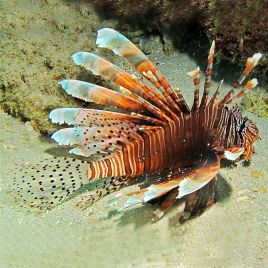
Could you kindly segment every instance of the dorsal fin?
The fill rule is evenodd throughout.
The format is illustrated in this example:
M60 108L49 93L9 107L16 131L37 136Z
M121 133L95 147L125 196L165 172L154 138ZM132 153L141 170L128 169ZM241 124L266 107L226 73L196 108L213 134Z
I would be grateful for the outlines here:
M139 80L110 62L92 53L84 52L78 52L73 55L73 59L75 63L84 67L88 70L92 71L96 75L101 75L103 78L108 79L125 88L130 91L130 96L136 99L142 103L142 105L159 118L163 120L167 120L167 116L171 115L170 109L164 104L164 100L162 96L154 90L149 90L148 87Z
M219 95L222 85L224 80L221 80L218 85L214 94L211 98L210 102L209 102L208 106L213 106L215 102Z
M194 99L192 109L192 111L196 111L198 109L199 103L199 94L200 78L200 69L198 66L197 69L191 72L186 73L191 77L193 78L194 86L195 86L194 95Z
M246 62L246 65L239 79L238 80L225 96L222 99L218 104L219 107L221 107L225 104L230 101L231 96L235 91L243 82L247 76L251 73L254 68L258 63L263 54L260 53L255 53L252 57L248 58Z
M89 102L93 102L100 105L107 106L113 106L118 108L124 110L140 113L146 112L145 108L141 102L131 96L125 96L122 94L113 90L97 85L82 81L74 80L63 80L59 82L65 92L75 97Z
M165 105L166 101L158 92L154 90L145 85L142 81L115 65L99 56L92 53L84 52L77 52L72 57L75 63L84 67L88 70L92 71L96 75L100 75L104 78L109 80L129 90L130 94L133 98L137 95L153 104L154 106L158 107L162 110L168 114L170 114L170 109Z
M257 86L258 82L256 78L249 80L245 85L242 90L239 91L233 98L226 102L226 104L230 104L240 98L246 94L246 92L251 90Z
M211 78L213 65L214 56L215 46L215 41L213 41L209 52L208 59L208 63L206 73L205 72L206 77L204 86L204 90L201 102L200 107L203 108L206 106L207 102L208 94L209 94L209 90L211 82Z
M126 59L137 71L139 73L153 84L157 88L161 91L163 95L166 99L171 109L175 112L180 112L179 106L189 111L189 109L182 95L178 96L178 95L170 86L164 77L158 69L149 59L146 55L129 40L126 37L114 30L109 28L105 28L98 31L97 41L96 42L99 47L103 47L107 48L111 50L116 54Z

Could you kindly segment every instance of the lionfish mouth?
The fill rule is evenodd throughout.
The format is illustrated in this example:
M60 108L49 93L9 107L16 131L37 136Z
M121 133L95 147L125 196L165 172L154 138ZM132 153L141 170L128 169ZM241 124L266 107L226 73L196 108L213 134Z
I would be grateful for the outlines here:
M250 80L239 90L243 82L257 64L261 56L260 52L255 54L247 60L246 65L240 77L228 93L218 100L223 79L219 84L211 98L208 97L210 87L215 45L213 40L209 53L203 95L199 97L200 79L200 67L188 74L194 81L194 103L190 108L181 93L174 91L156 66L128 39L113 29L105 28L98 31L97 45L111 50L128 61L135 69L139 75L151 82L151 87L139 78L125 71L95 54L87 52L77 52L72 57L73 61L95 74L113 82L120 87L116 91L91 83L75 80L64 80L59 83L66 93L88 102L94 102L99 105L118 108L120 112L80 108L60 108L52 111L49 116L53 123L73 125L62 129L53 134L52 138L61 145L69 145L73 146L69 153L84 157L87 161L56 159L43 166L34 167L19 181L15 180L14 185L20 197L31 206L47 208L59 203L89 181L102 180L95 191L82 200L84 204L91 204L103 196L136 181L140 178L150 177L155 179L145 188L128 194L129 199L122 208L126 208L141 203L156 202L164 215L180 198L185 200L184 219L196 214L203 208L215 203L216 177L220 167L220 161L223 156L235 161L244 152L248 160L252 153L252 145L258 137L258 132L254 123L246 124L237 107L229 108L231 104L255 87L258 83L256 79ZM70 171L72 163L76 165L76 171Z

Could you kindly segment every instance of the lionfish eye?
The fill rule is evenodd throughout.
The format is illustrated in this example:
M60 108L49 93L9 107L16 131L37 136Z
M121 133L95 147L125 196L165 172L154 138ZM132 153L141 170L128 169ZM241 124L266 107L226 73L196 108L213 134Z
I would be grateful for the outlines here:
M246 117L246 119L243 119L243 120L239 126L238 127L238 132L241 133L249 126L249 121Z

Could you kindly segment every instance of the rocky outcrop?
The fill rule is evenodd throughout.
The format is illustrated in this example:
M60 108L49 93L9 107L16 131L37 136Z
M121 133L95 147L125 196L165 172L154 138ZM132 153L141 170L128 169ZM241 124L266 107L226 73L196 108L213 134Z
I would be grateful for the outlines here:
M222 55L234 62L241 63L250 55L256 52L262 52L265 56L262 61L261 67L258 68L259 72L263 74L265 78L268 77L268 1L258 0L183 0L177 1L165 0L151 1L147 0L143 1L117 0L109 0L105 1L92 1L99 13L108 17L112 17L131 24L138 25L145 30L150 32L159 31L168 41L167 34L176 48L187 47L198 40L204 34L211 40L216 39L217 48L221 50ZM113 9L113 12L108 12Z
M261 65L256 69L263 74L264 78L268 78L268 2L260 0L215 1L201 0L187 0L173 1L169 0L143 1L117 0L97 1L93 0L67 1L44 0L34 1L9 0L1 2L1 10L0 19L2 23L0 49L1 66L0 71L0 106L7 112L26 121L30 121L34 128L44 133L52 132L55 128L49 121L47 112L58 107L93 107L88 104L76 100L64 94L58 85L58 80L71 78L105 84L100 78L93 76L74 65L70 57L74 52L83 50L90 51L96 50L95 41L97 30L103 27L112 27L126 35L148 54L162 50L170 56L176 49L198 51L202 55L202 49L207 52L208 39L216 39L217 47L225 57L238 64L254 52L261 51L264 55ZM109 57L110 53L97 51ZM259 98L264 98L262 93Z

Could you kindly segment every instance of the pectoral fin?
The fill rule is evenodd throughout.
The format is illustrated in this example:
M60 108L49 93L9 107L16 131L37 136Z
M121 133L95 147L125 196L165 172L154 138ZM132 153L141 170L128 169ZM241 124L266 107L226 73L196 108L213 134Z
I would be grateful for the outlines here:
M188 171L187 176L181 174L172 176L168 179L161 183L157 184L152 184L148 187L138 191L134 192L128 194L130 197L125 204L123 208L126 208L135 205L139 203L145 203L163 196L171 191L176 188L178 189L177 199L181 198L195 192L199 190L208 184L216 175L220 167L220 159L216 154L212 153L201 159L195 167Z

